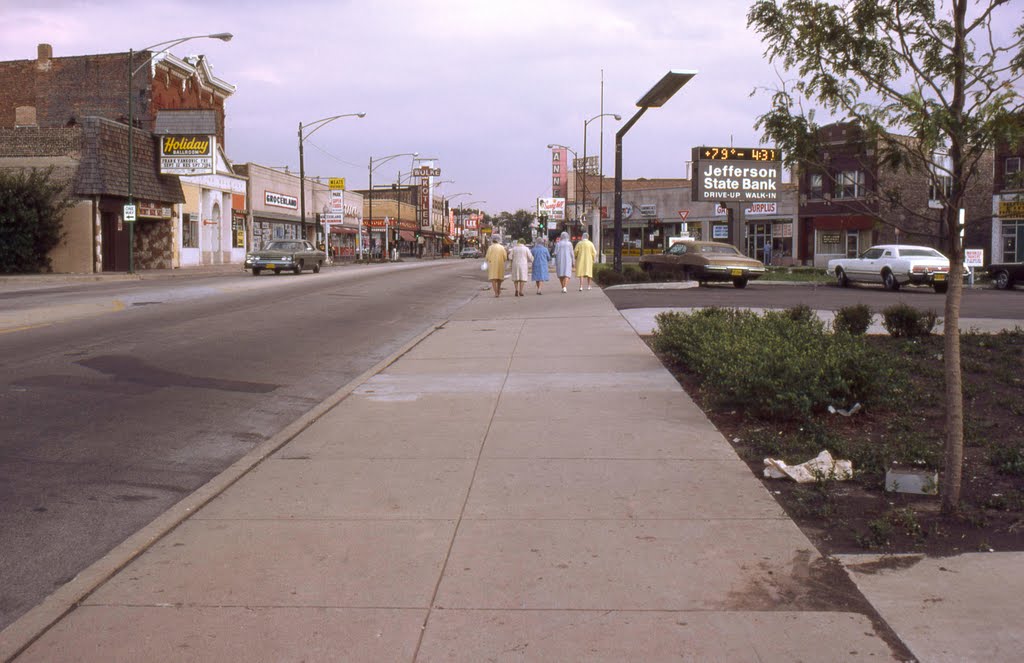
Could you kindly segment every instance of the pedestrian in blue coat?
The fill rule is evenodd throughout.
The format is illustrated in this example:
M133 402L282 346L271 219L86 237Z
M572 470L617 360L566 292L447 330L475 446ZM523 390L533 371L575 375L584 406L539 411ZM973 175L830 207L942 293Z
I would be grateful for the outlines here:
M572 275L572 271L575 264L574 249L567 232L562 232L560 237L557 241L555 246L554 255L556 266L556 275L559 279L561 284L563 293L567 292L567 285Z
M546 238L538 237L531 251L533 255L532 272L532 277L536 284L538 296L542 294L541 290L543 282L549 281L549 265L551 258L550 253L546 245L547 242Z

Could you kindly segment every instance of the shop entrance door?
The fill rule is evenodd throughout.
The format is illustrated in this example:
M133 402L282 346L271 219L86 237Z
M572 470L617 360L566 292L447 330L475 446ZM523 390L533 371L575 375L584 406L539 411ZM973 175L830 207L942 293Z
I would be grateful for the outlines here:
M129 271L129 231L127 223L121 221L120 215L112 212L101 212L101 230L102 272Z
M770 261L770 256L766 259L764 248L766 244L770 247L772 240L772 223L750 223L747 241L747 255L762 261L767 265Z

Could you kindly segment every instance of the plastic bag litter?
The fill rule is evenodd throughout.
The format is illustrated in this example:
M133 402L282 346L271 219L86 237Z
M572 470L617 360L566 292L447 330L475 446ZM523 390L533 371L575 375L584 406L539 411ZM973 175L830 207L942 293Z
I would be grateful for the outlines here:
M488 269L488 263L487 261L483 261L480 266L480 270L483 271L487 271Z
M783 461L769 458L764 459L765 468L763 473L766 478L790 478L799 483L808 483L823 478L838 480L847 480L853 477L852 461L846 460L835 460L826 449L820 453L815 458L798 465L790 466Z
M848 409L836 408L830 404L828 407L828 411L833 414L837 413L847 417L851 416L860 410L862 406L861 406L860 402L856 403Z

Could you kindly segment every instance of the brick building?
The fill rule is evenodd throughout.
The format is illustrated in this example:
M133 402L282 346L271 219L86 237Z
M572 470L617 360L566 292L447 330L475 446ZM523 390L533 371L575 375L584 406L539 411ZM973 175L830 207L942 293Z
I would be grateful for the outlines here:
M992 203L993 220L991 238L991 262L1024 262L1024 141L1016 145L1002 145L997 148L995 159L995 172Z
M948 192L950 177L941 173L923 172L919 169L883 166L878 160L878 146L866 140L858 127L850 123L837 123L821 127L819 137L819 150L813 159L802 164L799 180L799 229L797 253L821 267L835 257L854 257L873 244L886 243L918 244L934 247L948 255L950 245L948 231L942 220L944 191ZM991 176L994 159L989 154L978 163L980 175L965 196L966 228L964 246L973 248L987 245L991 227ZM897 141L910 142L910 137L889 136Z
M56 166L79 204L64 218L65 241L51 256L55 271L122 271L127 269L130 254L136 268L179 267L181 240L181 210L177 206L185 201L177 176L160 175L157 141L153 133L159 111L170 109L206 110L212 118L218 145L224 146L224 102L235 88L214 77L205 57L180 59L168 53L141 51L129 58L129 52L54 58L50 44L39 44L36 59L0 62L0 168L13 169ZM134 233L129 233L121 212L128 200L128 145L129 91L133 101L133 124L132 193L139 207ZM134 244L129 248L129 236L134 234ZM129 68L135 72L129 85Z

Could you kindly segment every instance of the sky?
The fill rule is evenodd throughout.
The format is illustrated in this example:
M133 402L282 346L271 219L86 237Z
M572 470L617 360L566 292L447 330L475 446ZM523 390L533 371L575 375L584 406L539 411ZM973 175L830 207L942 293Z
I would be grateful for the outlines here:
M121 52L190 35L231 32L231 42L197 38L171 50L176 57L205 54L217 77L237 88L227 102L225 149L229 160L298 170L298 125L339 114L365 112L366 118L345 117L324 126L305 140L304 160L307 176L346 177L348 189L367 187L369 160L409 151L436 158L443 183L437 190L459 201L492 213L535 208L537 198L551 195L550 143L566 144L583 157L585 121L603 112L608 113L619 113L626 122L637 110L636 101L669 70L695 70L699 73L663 107L648 110L623 139L623 177L684 178L692 147L702 145L758 146L762 136L753 128L758 115L766 112L781 75L764 57L760 37L745 26L750 0L433 0L291 0L166 0L156 3L91 0L0 0L0 61L34 59L38 43L52 44L54 57ZM604 174L614 176L614 133L621 124L608 117L590 123L586 141L587 155L603 154ZM374 169L374 185L392 182L412 164L403 156Z

